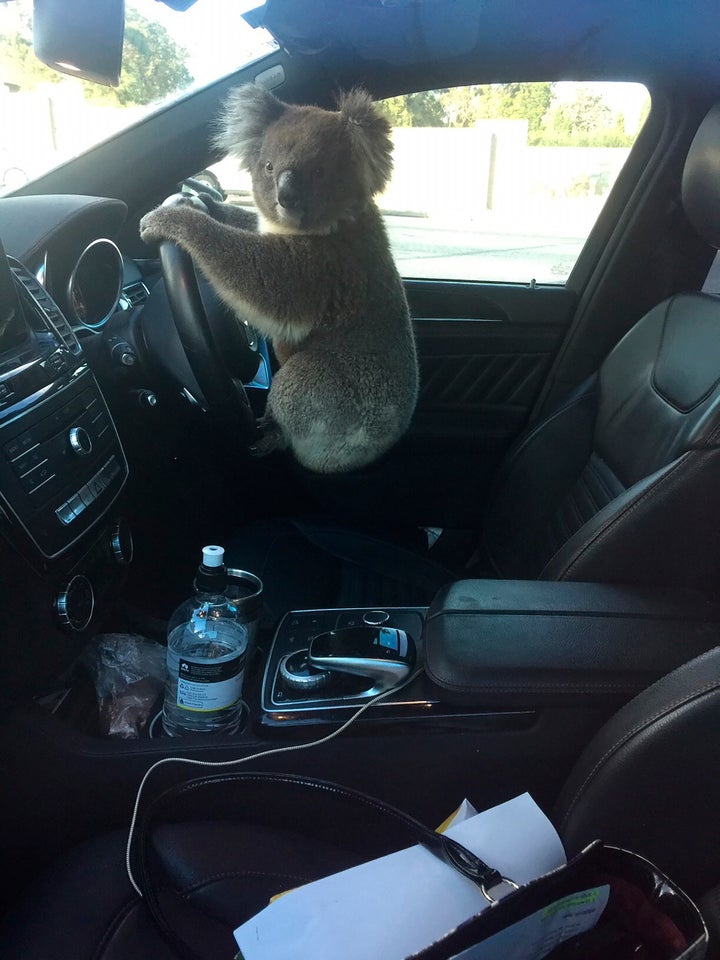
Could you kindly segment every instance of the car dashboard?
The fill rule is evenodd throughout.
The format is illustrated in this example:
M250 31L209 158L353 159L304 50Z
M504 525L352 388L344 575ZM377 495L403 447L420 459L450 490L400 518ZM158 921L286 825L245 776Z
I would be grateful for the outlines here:
M132 263L127 266L112 240L125 218L125 204L109 199L73 196L6 198L0 201L0 241L4 248L0 262L0 527L9 549L1 551L5 649L22 644L5 696L11 701L30 690L41 690L46 678L73 660L97 608L122 585L122 569L132 557L132 537L120 511L129 473L128 460L106 399L90 363L88 346L114 313L133 309L142 285Z

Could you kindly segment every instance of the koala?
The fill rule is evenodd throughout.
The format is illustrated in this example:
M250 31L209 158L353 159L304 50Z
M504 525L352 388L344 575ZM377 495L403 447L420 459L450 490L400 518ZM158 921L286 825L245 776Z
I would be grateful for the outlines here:
M208 214L189 205L162 207L148 213L140 222L141 237L147 242L170 239L186 249L226 303L271 341L279 366L271 384L265 412L259 423L262 433L253 450L258 456L288 447L303 466L320 474L347 471L369 464L390 448L406 430L417 402L418 370L412 324L402 283L394 263L382 219L372 197L386 185L392 169L390 127L367 92L355 89L340 96L336 112L313 106L288 105L263 88L250 84L235 89L227 99L214 142L219 149L236 157L251 174L257 217L230 204L207 200Z

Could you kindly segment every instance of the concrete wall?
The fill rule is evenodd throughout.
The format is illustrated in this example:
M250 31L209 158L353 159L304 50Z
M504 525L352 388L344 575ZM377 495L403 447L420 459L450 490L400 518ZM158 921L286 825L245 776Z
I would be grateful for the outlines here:
M488 213L516 213L532 207L563 206L565 201L597 205L597 198L604 198L627 157L629 148L529 147L527 143L526 120L481 121L476 128L456 129L424 128L399 128L394 131L394 179L380 199L382 209L438 217L466 217Z
M394 177L379 201L384 211L442 218L461 219L493 214L519 215L533 211L536 218L551 209L597 207L626 158L628 149L527 147L527 122L523 120L484 120L472 128L398 128L394 130ZM85 103L79 85L60 84L35 92L0 93L0 161L24 168L30 178L132 123L147 110L140 108L119 110ZM250 179L233 160L225 160L215 167L226 190L250 191Z

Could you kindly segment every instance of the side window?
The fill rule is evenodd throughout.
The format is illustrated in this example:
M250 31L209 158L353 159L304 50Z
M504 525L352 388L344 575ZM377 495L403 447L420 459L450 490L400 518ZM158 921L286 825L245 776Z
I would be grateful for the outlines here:
M649 111L649 94L641 84L560 82L480 85L423 92L381 101L393 127L394 171L391 183L379 199L396 260L403 277L530 283L564 284Z

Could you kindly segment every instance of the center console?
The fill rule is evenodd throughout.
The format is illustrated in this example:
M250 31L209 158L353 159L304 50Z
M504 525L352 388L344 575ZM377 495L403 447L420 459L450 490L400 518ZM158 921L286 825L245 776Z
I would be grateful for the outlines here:
M95 702L93 685L76 685L55 709L26 703L8 722L7 765L25 771L17 780L23 824L3 837L7 850L20 852L30 835L46 852L62 841L53 832L56 819L38 814L37 798L65 796L70 783L75 820L91 835L126 824L137 786L151 765L167 758L247 764L246 769L302 774L345 784L402 807L427 823L440 823L450 807L467 796L476 807L487 807L526 791L547 811L580 753L601 725L632 696L682 663L716 646L720 635L720 607L698 595L598 584L470 580L456 582L438 594L430 606L289 611L270 635L260 630L242 694L247 706L243 727L233 734L193 734L169 738L147 730L135 739L108 738L86 723ZM374 647L389 643L389 662L402 664L412 641L414 652L410 670L377 701L378 675L373 661L369 676L347 671L348 659L376 660L379 653L368 655L367 640ZM156 787L203 774L203 768L168 762L158 770ZM303 670L288 660L306 651L313 668L331 674L304 687L295 676ZM347 632L366 628L360 647L349 648ZM333 669L331 640L339 635L339 669ZM325 638L310 655L317 637Z
M280 621L269 649L262 679L259 720L262 726L279 730L313 722L340 722L380 693L372 663L364 670L361 649L348 672L348 643L395 644L395 632L406 637L415 657L386 688L390 691L368 711L368 718L429 720L457 716L493 719L496 724L545 709L596 710L607 715L653 682L690 659L716 646L720 637L720 607L699 594L603 584L562 582L469 580L452 583L438 593L429 608L403 608L291 611ZM395 648L388 656L400 667Z

